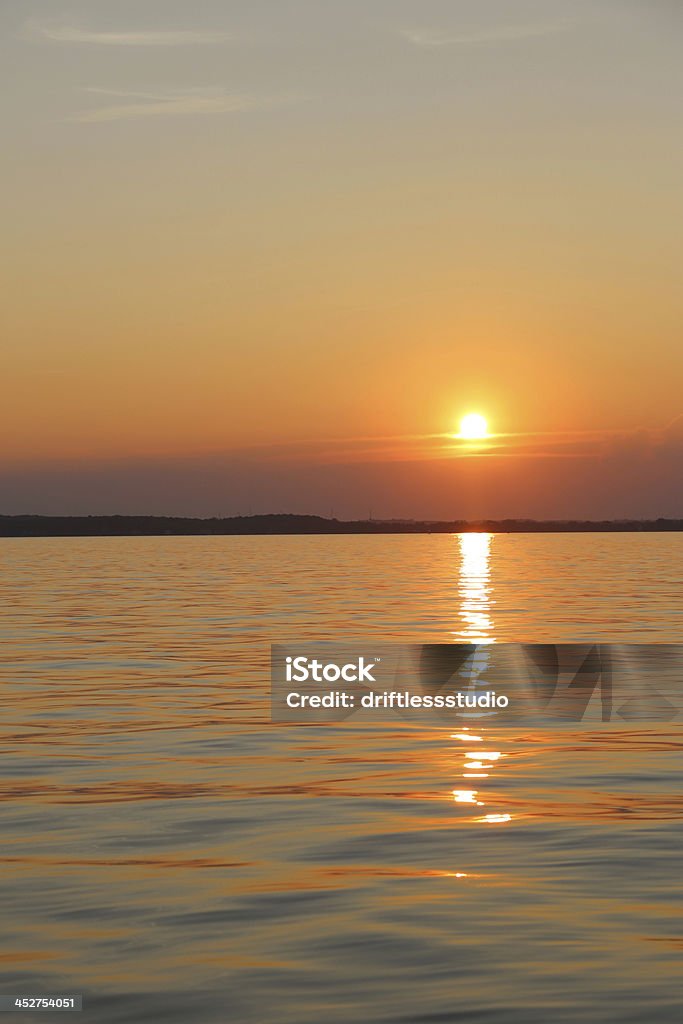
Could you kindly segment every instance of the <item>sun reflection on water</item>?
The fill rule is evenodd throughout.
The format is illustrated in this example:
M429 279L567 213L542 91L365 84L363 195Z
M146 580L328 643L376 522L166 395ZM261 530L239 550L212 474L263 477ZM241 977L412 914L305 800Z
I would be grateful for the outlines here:
M481 643L494 643L493 624L491 613L490 557L492 535L487 533L464 533L458 535L460 551L460 564L459 589L461 628L454 633L461 641Z
M454 790L453 793L455 802L464 803L476 803L477 790Z
M501 768L501 759L507 756L503 751L492 750L476 752L477 761L470 760L474 755L473 751L463 750L462 754L463 760L461 775L461 779L488 779L493 769ZM486 795L477 790L460 788L452 790L453 799L455 803L468 805L475 807L485 807L487 802L483 797ZM471 819L473 823L485 825L506 824L513 820L513 815L503 811L494 811ZM475 738L465 726L463 732L451 734L451 739L468 745ZM476 739L483 742L483 737L476 736Z
M459 684L475 696L488 686L487 677L490 673L493 650L479 645L495 645L490 559L493 536L486 533L467 533L459 535L460 563L458 586L460 625L453 633L457 642L478 645L457 674L468 682ZM468 745L462 752L463 759L460 769L462 780L486 780L501 767L501 760L507 756L502 750L467 749L470 745L483 744L486 736L472 733L467 726L463 726L462 731L451 734L451 739ZM467 788L452 789L452 798L454 803L474 808L484 808L489 802L481 791ZM477 816L470 819L473 824L485 826L509 824L513 819L513 815L503 810L493 810L487 813L476 812ZM471 711L461 717L482 719L488 716L486 712ZM456 877L468 877L464 873Z

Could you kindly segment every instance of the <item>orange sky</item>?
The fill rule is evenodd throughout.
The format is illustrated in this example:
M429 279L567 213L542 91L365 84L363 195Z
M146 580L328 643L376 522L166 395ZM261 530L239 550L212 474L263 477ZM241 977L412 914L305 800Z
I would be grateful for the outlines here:
M449 433L466 410L480 409L497 433L541 435L544 459L565 450L557 433L585 432L583 456L613 457L613 440L644 434L669 452L679 431L669 429L681 412L683 298L680 287L683 148L680 125L682 19L673 5L555 0L482 3L398 0L328 6L302 0L287 7L203 0L190 10L177 0L96 9L83 0L59 12L52 3L11 0L0 13L6 115L3 239L4 277L0 472L9 472L7 512L19 501L40 502L39 475L68 464L105 475L110 461L251 451L252 485L272 461L251 448L307 441L310 466L338 460L320 440L337 439L348 463L368 457L358 438L394 438L371 444L374 460L416 459L416 439ZM126 509L150 504L135 488L133 475L124 489ZM529 461L521 443L506 441L506 454ZM34 489L16 491L22 473ZM661 508L672 503L664 480ZM310 490L312 511L325 501ZM532 471L519 465L520 487ZM268 500L292 502L286 490Z

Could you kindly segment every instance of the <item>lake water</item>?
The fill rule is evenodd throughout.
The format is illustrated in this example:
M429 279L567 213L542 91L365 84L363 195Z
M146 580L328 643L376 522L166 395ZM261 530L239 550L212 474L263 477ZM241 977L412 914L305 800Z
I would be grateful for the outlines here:
M207 1024L395 1024L679 1023L683 1019L681 882L683 861L680 726L581 725L532 731L484 727L459 740L450 730L391 725L291 726L268 722L268 646L274 640L363 638L429 641L681 641L683 637L683 536L662 534L137 538L0 540L0 687L1 994L84 994L83 1020ZM476 750L499 755L473 780L466 765Z

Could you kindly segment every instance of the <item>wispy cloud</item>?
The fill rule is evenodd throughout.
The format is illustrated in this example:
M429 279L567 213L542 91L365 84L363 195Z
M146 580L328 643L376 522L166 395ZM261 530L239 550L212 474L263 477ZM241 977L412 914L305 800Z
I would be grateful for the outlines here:
M33 38L37 38L57 43L131 47L170 47L212 45L227 42L233 38L231 34L221 30L165 30L143 31L99 31L66 24L46 23L31 19L25 25L25 33Z
M182 90L147 92L136 92L90 88L87 93L115 99L123 99L127 102L109 104L90 110L82 111L69 116L65 120L82 123L97 123L146 118L186 115L227 114L271 107L286 102L293 98L284 96L263 96L241 93L230 93L214 88L199 88Z
M418 47L429 48L484 45L502 42L511 42L559 34L568 30L569 24L565 21L544 23L515 25L502 25L461 32L451 32L435 29L403 29L399 34Z
M354 463L426 462L443 460L500 459L598 460L613 459L644 459L672 455L679 458L683 455L683 415L663 428L605 429L594 430L511 433L494 433L481 441L471 442L452 434L433 434L321 439L256 446L230 454L246 461L321 463L328 465Z

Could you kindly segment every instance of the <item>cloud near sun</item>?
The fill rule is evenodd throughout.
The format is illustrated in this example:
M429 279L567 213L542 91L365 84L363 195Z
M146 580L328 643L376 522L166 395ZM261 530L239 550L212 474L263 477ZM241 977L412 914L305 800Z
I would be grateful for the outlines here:
M683 414L664 428L627 431L594 431L507 433L491 433L482 438L471 439L455 434L410 435L305 441L276 445L255 446L241 451L240 457L303 462L324 460L332 463L390 462L434 460L473 459L595 459L624 456L645 456L662 452L683 451Z

